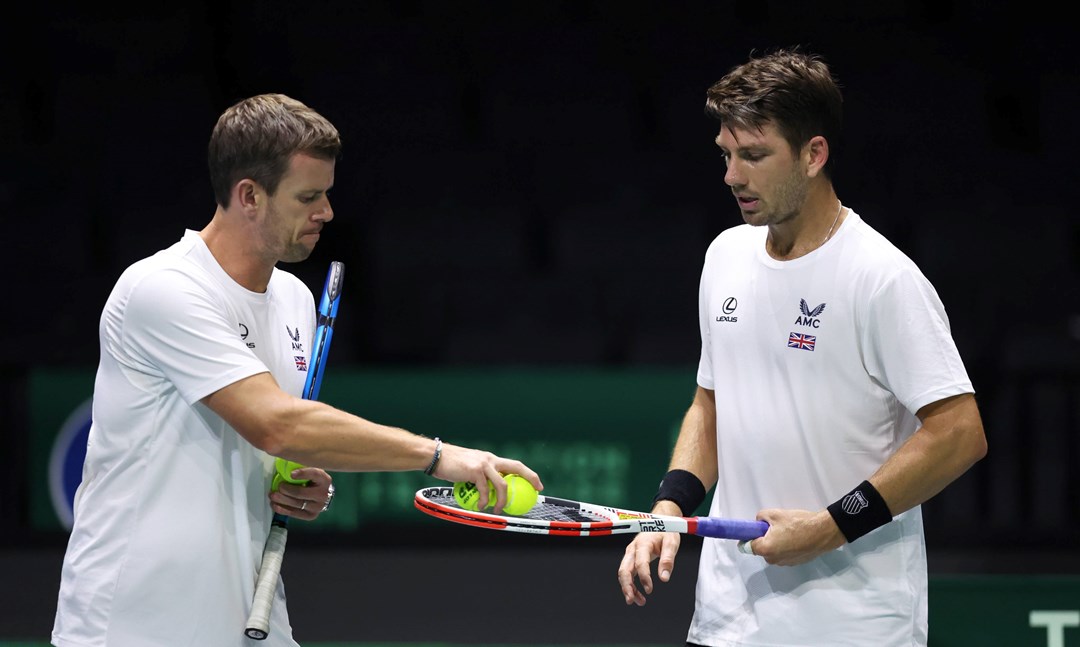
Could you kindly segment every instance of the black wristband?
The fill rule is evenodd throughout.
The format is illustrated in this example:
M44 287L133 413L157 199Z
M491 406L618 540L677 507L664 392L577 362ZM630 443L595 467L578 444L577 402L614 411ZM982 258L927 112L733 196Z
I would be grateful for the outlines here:
M701 480L691 472L680 469L675 469L668 472L661 481L658 492L653 501L653 505L662 500L669 500L678 505L684 516L691 516L706 497L706 490Z
M869 481L865 481L834 503L828 506L828 511L849 543L878 528L892 521L893 517L886 503L874 486Z
M425 475L431 476L436 468L441 458L442 448L442 442L439 437L434 437L435 443L436 443L432 460L428 466L424 471Z

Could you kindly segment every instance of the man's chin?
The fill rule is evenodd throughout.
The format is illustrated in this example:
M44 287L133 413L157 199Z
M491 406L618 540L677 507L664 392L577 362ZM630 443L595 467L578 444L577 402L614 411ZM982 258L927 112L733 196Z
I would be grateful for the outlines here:
M280 262L287 263L294 263L301 262L309 258L313 251L313 248L298 246L287 251L280 260Z
M742 211L741 214L745 224L756 227L767 225L769 220L759 212L752 212Z

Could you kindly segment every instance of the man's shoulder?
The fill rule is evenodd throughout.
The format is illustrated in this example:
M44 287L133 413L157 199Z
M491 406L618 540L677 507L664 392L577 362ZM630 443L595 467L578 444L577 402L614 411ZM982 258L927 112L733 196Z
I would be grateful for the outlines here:
M845 242L842 265L843 272L851 278L851 285L867 296L883 294L896 293L889 287L896 288L903 286L923 286L917 289L932 289L932 286L916 262L884 235L860 219L851 230Z
M115 284L112 296L122 298L126 301L137 290L142 293L151 292L171 293L176 296L182 291L193 289L211 292L216 292L210 276L192 257L193 241L186 237L168 247L132 263L121 273Z
M129 275L136 275L161 268L176 267L182 267L182 261L190 255L195 243L191 236L186 235L170 245L136 261L127 266L120 276Z
M740 247L751 241L760 241L768 230L763 227L755 227L748 224L735 225L723 230L714 238L709 247L710 251L715 248L730 247Z
M851 242L857 250L857 255L852 256L863 263L884 269L905 267L915 269L915 264L909 256L883 234L864 220L859 214L854 214L850 236Z
M726 229L719 233L710 243L705 253L705 266L711 266L719 262L744 262L748 256L753 256L758 248L764 244L764 237L767 232L764 227L756 227L746 224L740 224Z

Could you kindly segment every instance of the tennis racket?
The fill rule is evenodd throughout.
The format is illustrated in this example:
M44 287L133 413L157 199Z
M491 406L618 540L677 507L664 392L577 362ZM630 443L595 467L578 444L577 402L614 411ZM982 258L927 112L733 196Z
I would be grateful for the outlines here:
M420 489L415 495L414 504L421 511L439 519L482 528L523 533L564 536L602 536L646 532L673 532L725 539L750 540L763 536L769 527L765 521L731 519L712 517L685 517L658 515L539 495L536 504L528 513L520 516L468 510L461 508L454 499L452 486L437 486Z
M264 549L250 612L245 631L247 637L257 640L264 640L269 634L269 619L282 564L288 533L288 516L275 513ZM334 261L330 265L319 304L317 322L310 355L312 361L308 371L302 395L304 399L316 400L322 383L323 371L330 344L341 295L344 267L342 262Z

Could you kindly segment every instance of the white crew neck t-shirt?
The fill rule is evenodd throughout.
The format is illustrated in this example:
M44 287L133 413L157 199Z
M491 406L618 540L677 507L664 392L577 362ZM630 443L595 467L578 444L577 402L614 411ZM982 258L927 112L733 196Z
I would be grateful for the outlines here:
M304 384L316 313L311 291L293 275L275 268L265 293L254 293L238 285L222 270L199 235L190 229L178 243L130 266L118 280L103 309L99 329L101 352L93 399L93 417L82 481L76 496L73 527L63 565L58 607L52 638L59 647L110 646L248 646L251 642L243 636L261 555L273 515L268 499L274 458L250 444L199 400L225 386L267 370L286 392L299 396ZM294 646L280 579L266 646Z
M851 211L833 238L809 254L791 261L776 261L765 252L767 228L741 225L719 234L706 253L699 294L702 350L697 379L699 386L715 391L719 479L710 506L710 515L752 519L761 508L822 510L874 473L918 428L915 412L928 403L974 391L950 333L947 316L935 290L911 260ZM927 633L927 569L921 510L918 506L853 543L797 567L769 566L763 559L738 552L734 541L704 539L699 569L696 609L687 638L692 643L728 647L925 645Z

